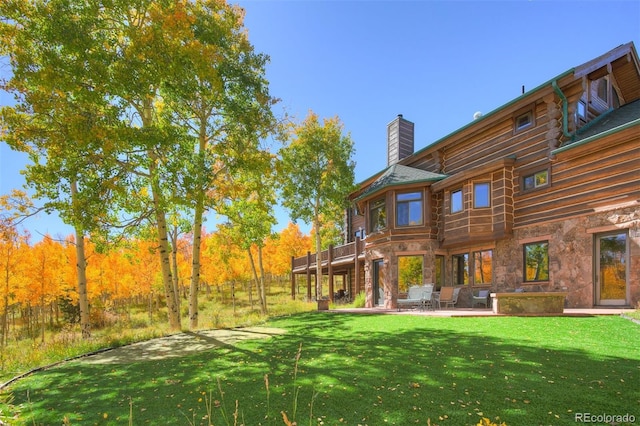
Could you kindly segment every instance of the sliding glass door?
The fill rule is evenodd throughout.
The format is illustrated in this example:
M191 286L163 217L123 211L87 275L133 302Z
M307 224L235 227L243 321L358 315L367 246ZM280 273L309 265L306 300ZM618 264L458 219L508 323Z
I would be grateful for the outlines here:
M601 234L596 236L595 252L595 280L596 304L601 305L627 305L628 281L629 249L628 236L626 232L617 232L613 233Z

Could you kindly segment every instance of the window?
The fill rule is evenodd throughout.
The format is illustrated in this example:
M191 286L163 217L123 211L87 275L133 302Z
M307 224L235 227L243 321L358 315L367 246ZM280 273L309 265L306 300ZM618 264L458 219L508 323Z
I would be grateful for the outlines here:
M451 192L451 213L454 213L459 212L463 210L463 196L462 189L461 189Z
M548 185L548 170L544 170L528 175L523 178L523 190L529 190L540 187Z
M370 206L370 232L378 231L386 227L386 208L385 199L381 198L372 202Z
M481 251L473 252L474 269L474 284L478 285L483 284L490 284L492 280L492 250L485 250Z
M490 207L490 183L486 182L482 183L474 183L474 208L483 208Z
M469 256L466 252L465 254L452 255L452 271L453 285L465 285L469 284Z
M576 112L576 116L578 120L586 121L587 114L586 111L586 103L582 100L578 102Z
M423 196L421 191L417 192L397 194L396 199L396 225L400 227L403 226L408 226L423 225Z
M524 245L524 282L539 281L545 281L549 279L548 242L537 242Z
M400 292L407 292L410 286L423 284L423 256L419 256L398 256L398 288Z
M606 102L608 102L608 79L605 77L598 81L597 96L602 100Z
M520 131L525 129L533 125L533 115L532 111L527 111L527 112L516 117L515 122L515 131Z

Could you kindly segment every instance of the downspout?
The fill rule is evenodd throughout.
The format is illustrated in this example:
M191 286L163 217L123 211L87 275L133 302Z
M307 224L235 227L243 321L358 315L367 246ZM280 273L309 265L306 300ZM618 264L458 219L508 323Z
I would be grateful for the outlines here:
M553 80L551 83L553 88L556 93L561 99L563 104L562 107L562 125L563 135L568 138L573 138L574 135L568 131L568 101L566 97L557 84L557 80Z

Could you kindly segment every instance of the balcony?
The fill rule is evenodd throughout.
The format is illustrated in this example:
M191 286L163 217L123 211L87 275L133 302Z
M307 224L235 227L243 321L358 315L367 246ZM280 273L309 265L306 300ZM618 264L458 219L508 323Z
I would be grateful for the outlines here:
M334 272L348 269L355 267L356 251L356 247L358 244L357 256L363 255L364 244L358 241L355 241L347 244L334 247L330 246L328 250L324 250L320 253L320 257L323 273L328 273L330 265ZM295 274L302 274L308 271L315 272L317 265L317 253L309 253L305 256L299 257L292 259L292 272Z
M331 246L327 249L319 253L320 257L321 274L329 276L329 296L332 301L334 296L333 276L338 275L347 276L351 274L356 284L360 281L360 268L357 267L359 259L364 256L364 244L360 239L356 239L356 241L335 247ZM295 298L295 279L296 275L306 275L307 287L307 297L311 300L311 276L316 275L318 262L318 254L308 252L306 256L292 258L292 297ZM355 288L345 290L355 291Z

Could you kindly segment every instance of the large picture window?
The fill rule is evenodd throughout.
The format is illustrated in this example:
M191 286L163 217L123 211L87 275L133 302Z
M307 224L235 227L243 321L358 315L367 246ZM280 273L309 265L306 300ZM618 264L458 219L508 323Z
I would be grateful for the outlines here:
M525 244L524 247L524 282L541 281L549 280L549 267L548 246L548 242L540 242Z
M397 227L423 225L423 198L422 191L417 192L396 194L396 223Z
M423 284L423 256L419 256L398 256L398 288L400 292L407 292L410 286Z
M478 285L485 284L490 284L492 281L492 250L485 250L481 251L473 252L474 269L474 284Z
M386 228L386 206L385 199L381 198L372 202L370 206L370 217L369 232L374 232Z

